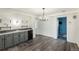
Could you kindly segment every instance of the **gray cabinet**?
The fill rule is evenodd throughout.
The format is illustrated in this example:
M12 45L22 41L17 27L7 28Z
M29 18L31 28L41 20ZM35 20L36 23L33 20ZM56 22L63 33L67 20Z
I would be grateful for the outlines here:
M26 42L28 39L28 31L25 31L25 36L24 37Z
M9 34L5 35L5 48L10 47L13 45L13 34Z
M3 49L4 47L4 36L2 34L0 37L0 49Z
M33 39L32 37L33 35L32 30L28 30L30 31L20 31L16 32L18 31L9 33L4 32L4 35L0 35L0 49L8 48L9 47L13 46L22 42L24 42L28 40Z
M20 41L20 42L24 42L25 41L24 34L25 36L24 32L21 32L19 33L20 37L19 35Z
M13 39L14 45L18 44L20 40L19 37L19 33L14 33L13 35Z
M33 40L33 30L29 30L28 33L28 40Z

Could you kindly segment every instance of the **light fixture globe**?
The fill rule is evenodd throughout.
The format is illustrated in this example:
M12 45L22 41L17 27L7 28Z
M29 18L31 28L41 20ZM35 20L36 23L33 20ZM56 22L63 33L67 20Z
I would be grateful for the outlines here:
M42 16L40 20L43 21L47 21L48 20L45 14L45 8L42 8L43 12Z

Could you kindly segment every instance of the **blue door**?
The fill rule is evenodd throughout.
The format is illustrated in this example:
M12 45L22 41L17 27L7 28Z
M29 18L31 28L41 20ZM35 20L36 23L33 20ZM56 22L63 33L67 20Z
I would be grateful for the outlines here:
M59 17L58 20L58 26L59 24L58 29L58 38L61 38L66 39L67 33L67 17Z

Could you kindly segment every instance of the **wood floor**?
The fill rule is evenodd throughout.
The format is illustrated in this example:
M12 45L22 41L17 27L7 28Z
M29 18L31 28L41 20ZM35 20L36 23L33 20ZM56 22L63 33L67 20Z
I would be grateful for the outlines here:
M36 38L35 38L31 41L26 42L18 45L19 46L15 46L11 48L6 49L5 51L78 51L79 49L77 45L77 44L72 43L68 42L67 42L64 40L59 39L55 39L50 37L39 35L37 35Z

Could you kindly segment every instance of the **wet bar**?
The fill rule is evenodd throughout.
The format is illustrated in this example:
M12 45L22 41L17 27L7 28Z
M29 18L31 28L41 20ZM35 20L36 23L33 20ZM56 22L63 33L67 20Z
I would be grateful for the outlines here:
M33 30L30 28L26 29L20 29L12 30L6 31L8 30L4 31L0 31L0 49L3 49L8 48L14 46L23 42L27 42L28 40L32 40L33 38Z

